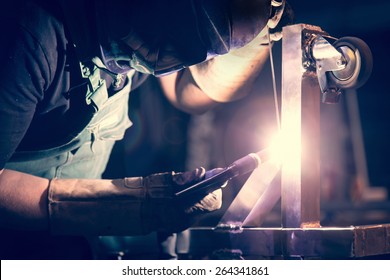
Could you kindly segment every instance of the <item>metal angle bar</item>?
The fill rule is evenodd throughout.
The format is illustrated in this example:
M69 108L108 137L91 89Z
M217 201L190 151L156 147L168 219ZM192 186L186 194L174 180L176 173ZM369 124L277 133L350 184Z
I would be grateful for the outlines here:
M283 149L285 159L282 164L281 177L282 221L283 227L297 228L302 227L320 227L320 221L320 106L321 93L315 71L309 67L305 67L308 58L305 52L312 34L319 33L323 31L318 27L301 24L283 27L282 58L282 111L281 126L282 136L289 146Z
M236 231L221 231L215 228L209 227L190 228L191 244L189 253L197 258L209 257L219 251L229 251L240 252L244 258L259 259L266 257L272 258L287 258L293 256L297 256L305 258L342 259L359 258L386 254L390 254L390 224L383 224L379 225L373 225L342 227L300 228L246 228Z

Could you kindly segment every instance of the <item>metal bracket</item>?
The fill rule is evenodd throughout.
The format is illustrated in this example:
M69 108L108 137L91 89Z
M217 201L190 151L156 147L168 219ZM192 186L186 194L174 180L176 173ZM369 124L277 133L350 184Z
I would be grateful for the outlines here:
M346 66L346 60L343 55L332 46L324 37L320 36L316 36L312 43L311 50L311 54L314 59L316 63L316 72L319 83L320 88L322 93L323 93L322 100L323 103L338 103L341 91L338 87L333 87L328 81L327 72L334 71L343 70Z

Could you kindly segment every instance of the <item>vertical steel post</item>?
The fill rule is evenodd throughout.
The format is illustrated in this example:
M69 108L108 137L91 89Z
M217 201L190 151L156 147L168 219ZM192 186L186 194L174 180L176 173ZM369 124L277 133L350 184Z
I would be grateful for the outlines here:
M282 70L281 125L283 143L287 143L283 149L283 159L281 189L282 226L286 228L311 228L320 226L320 114L321 92L313 63L309 62L308 45L313 34L324 32L318 27L302 24L298 24L283 28L282 51Z

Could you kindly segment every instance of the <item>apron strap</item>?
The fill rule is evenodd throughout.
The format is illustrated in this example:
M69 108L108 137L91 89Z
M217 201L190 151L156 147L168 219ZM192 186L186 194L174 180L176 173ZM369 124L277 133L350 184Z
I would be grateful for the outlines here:
M94 63L90 66L80 62L80 66L82 77L88 79L87 87L87 91L85 97L86 104L92 106L97 113L108 99L108 94L106 82L102 77L101 79L100 70Z

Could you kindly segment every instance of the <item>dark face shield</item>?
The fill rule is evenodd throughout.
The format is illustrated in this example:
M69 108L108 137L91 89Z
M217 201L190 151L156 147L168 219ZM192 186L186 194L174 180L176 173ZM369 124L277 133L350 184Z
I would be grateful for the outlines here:
M118 71L130 68L157 76L167 74L204 61L217 55L225 54L231 50L242 47L253 39L266 25L271 15L271 0L134 0L130 1L122 0L116 1L114 6L110 1L97 0L96 4L98 32L99 40L102 47L103 62L112 70Z

